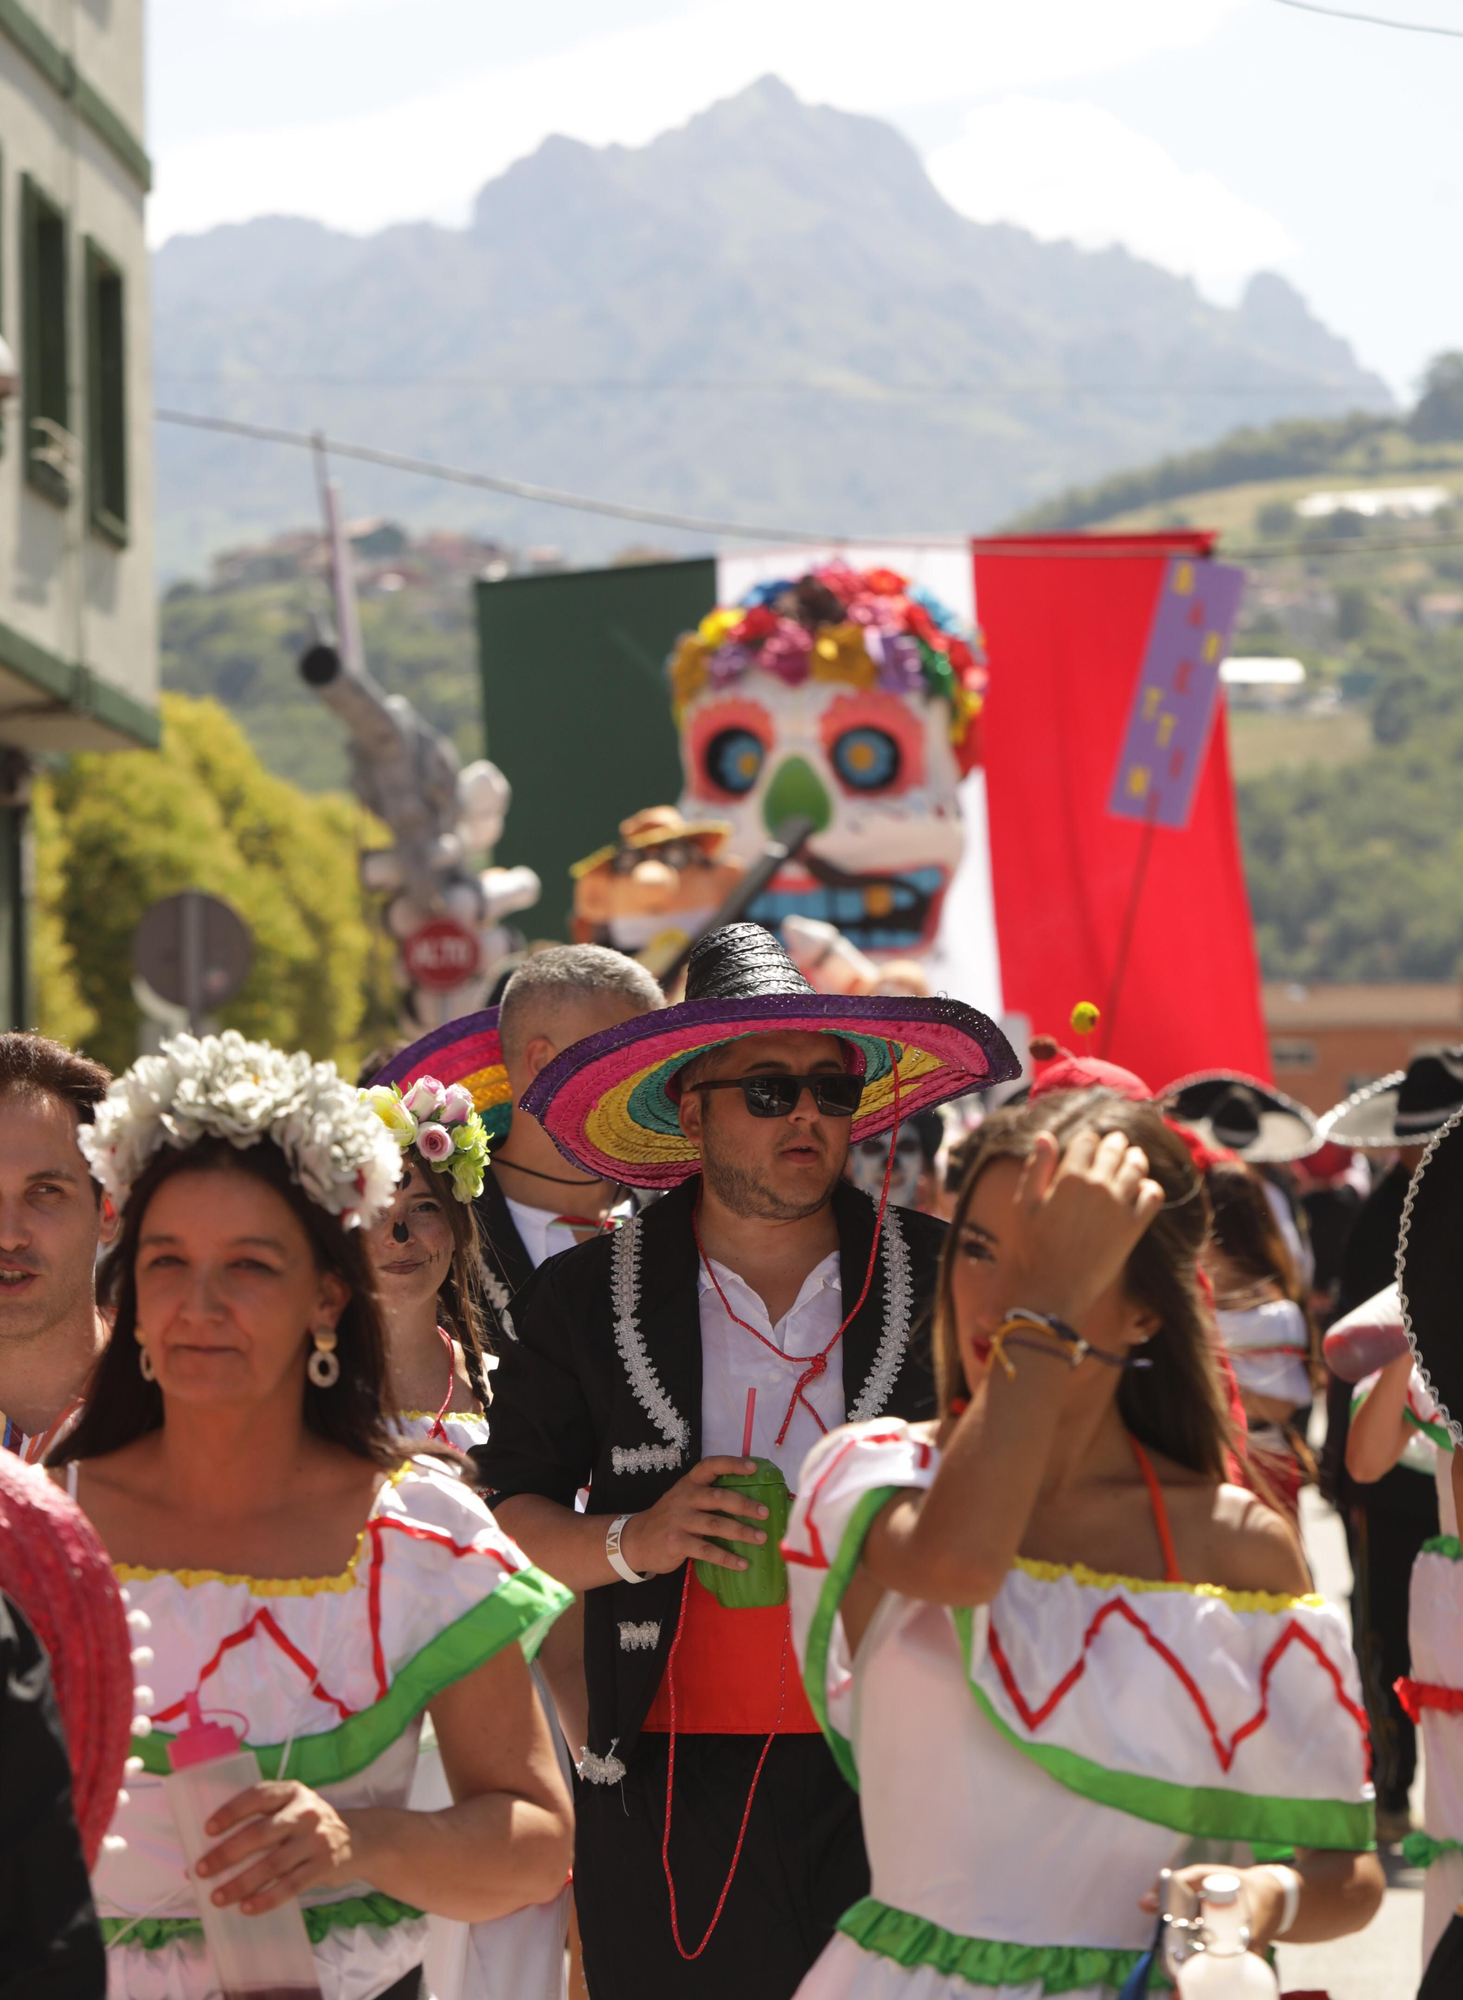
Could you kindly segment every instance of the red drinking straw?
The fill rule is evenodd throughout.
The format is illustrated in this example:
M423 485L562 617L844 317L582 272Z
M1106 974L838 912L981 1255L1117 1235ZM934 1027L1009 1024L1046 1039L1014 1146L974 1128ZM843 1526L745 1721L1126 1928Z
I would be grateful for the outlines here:
M753 1455L751 1450L756 1397L756 1389L754 1385L748 1390L746 1404L742 1457L748 1459Z

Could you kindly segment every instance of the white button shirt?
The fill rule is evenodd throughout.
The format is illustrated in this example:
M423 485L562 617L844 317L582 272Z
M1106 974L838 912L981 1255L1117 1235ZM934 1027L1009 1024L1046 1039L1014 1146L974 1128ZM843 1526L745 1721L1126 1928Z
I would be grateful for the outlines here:
M703 1363L701 1455L741 1456L748 1390L756 1388L752 1454L775 1462L794 1493L803 1459L823 1435L846 1420L841 1341L827 1357L827 1371L808 1382L804 1394L823 1426L799 1400L781 1446L775 1443L795 1387L810 1357L822 1351L838 1330L843 1314L839 1253L833 1251L808 1274L793 1305L774 1328L761 1297L737 1274L713 1259L703 1262L699 1276L699 1310ZM707 1272L707 1261L733 1311L772 1343L779 1353L771 1353L746 1329L730 1318Z

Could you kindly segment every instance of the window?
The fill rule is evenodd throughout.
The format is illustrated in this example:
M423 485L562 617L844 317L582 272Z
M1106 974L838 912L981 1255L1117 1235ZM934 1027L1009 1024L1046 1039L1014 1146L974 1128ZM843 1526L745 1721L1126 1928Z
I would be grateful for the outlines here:
M1304 1070L1314 1069L1317 1064L1317 1047L1314 1041L1301 1039L1291 1040L1277 1040L1271 1044L1272 1065L1277 1069Z
M23 350L20 358L23 386L26 474L31 486L59 505L68 505L75 468L75 442L69 430L67 232L65 217L27 174L22 181Z
M127 541L127 504L124 279L121 271L89 237L86 244L86 299L88 380L88 488L90 520L99 533L120 545Z

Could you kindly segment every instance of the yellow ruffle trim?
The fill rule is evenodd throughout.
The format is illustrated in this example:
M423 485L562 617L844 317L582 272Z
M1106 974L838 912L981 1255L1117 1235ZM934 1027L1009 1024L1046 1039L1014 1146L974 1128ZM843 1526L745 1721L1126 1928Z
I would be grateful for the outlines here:
M1323 1609L1327 1599L1315 1593L1298 1596L1273 1593L1237 1591L1222 1586L1137 1578L1111 1573L1098 1573L1081 1564L1065 1565L1017 1557L1013 1566L1039 1581L1054 1582L1068 1577L1081 1586L1104 1589L1118 1588L1138 1593L1175 1592L1220 1600L1239 1611L1276 1613L1298 1608Z
M306 1596L347 1591L355 1586L355 1574L366 1540L365 1528L358 1534L354 1551L345 1569L335 1576L304 1578L263 1578L242 1574L228 1574L213 1570L152 1568L126 1564L113 1564L114 1574L120 1584L171 1577L186 1589L210 1583L246 1587L253 1597ZM409 1468L409 1460L389 1473L377 1497L402 1479Z

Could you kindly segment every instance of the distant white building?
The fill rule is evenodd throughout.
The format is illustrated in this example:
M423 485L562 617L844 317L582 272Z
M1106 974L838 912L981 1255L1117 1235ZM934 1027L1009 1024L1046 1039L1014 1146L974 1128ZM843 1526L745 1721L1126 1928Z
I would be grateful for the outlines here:
M14 362L15 388L0 407L0 1025L25 1021L25 806L32 753L155 746L158 738L148 295L143 209L151 173L140 135L144 128L144 0L0 0L0 329Z

